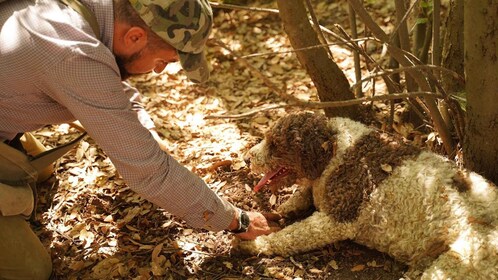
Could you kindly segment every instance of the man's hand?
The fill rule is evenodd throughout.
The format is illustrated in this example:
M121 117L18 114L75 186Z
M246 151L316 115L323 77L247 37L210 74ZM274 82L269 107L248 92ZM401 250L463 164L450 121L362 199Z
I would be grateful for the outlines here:
M271 225L271 221L273 220L274 216L270 216L262 214L258 212L247 212L250 219L250 223L247 232L236 234L237 238L248 240L253 240L257 237L261 235L267 235L273 232L280 230L278 226Z

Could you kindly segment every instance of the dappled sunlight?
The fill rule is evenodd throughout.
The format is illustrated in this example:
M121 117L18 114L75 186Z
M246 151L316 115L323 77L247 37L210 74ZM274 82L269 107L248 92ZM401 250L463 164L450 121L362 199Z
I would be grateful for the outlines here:
M470 173L469 178L472 183L472 187L470 190L472 196L482 201L488 201L490 202L496 200L497 191L493 189L490 185L488 181L487 181L482 177L475 173Z
M242 45L239 41L235 40L230 40L230 41L226 43L230 49L231 50L235 52L237 52L241 50L242 49ZM232 54L231 53L229 50L223 49L221 50L222 54L227 55L227 56Z
M178 62L174 62L176 63L168 63L168 64L165 68L161 74L166 74L164 73L171 75L175 75L182 71L181 64Z
M186 120L177 122L178 126L183 129L188 128L192 130L198 130L199 128L200 127L205 125L206 123L204 119L204 115L200 113L193 113L195 114L190 114L186 115L185 119Z
M17 22L12 20L11 21L7 21L2 27L0 31L2 42L2 53L6 54L6 55L15 50L18 49L22 41L23 40L19 38L19 35L17 31L19 27L11 26L18 23ZM7 38L9 39L4 39Z
M430 279L432 280L436 280L438 279L443 280L447 280L448 278L448 277L444 271L444 270L440 268L436 268L431 274L430 272Z
M468 229L465 231L461 231L456 241L452 244L450 246L453 251L458 254L458 256L462 261L462 265L469 265L471 260L475 255L480 245L481 244L476 244L475 240L473 240L472 235L472 229Z
M264 42L264 44L269 51L276 53L280 53L282 54L278 54L284 56L289 56L293 54L292 49L288 40L286 36L280 35L281 36L276 36L268 37ZM289 52L287 53L282 53L280 52Z
M238 279L270 278L287 279L385 279L384 274L399 278L405 267L397 267L396 262L386 254L377 252L365 253L366 249L335 244L321 250L297 255L290 258L238 256L230 253L233 236L226 232L211 232L191 228L183 220L168 213L142 198L128 187L105 154L91 138L87 137L80 145L58 162L55 183L47 188L53 197L42 197L42 223L49 233L41 232L41 240L51 247L55 275L72 279L181 279L189 277L203 279L233 278ZM210 80L203 84L194 84L188 81L179 63L169 63L162 72L135 77L129 82L143 94L142 103L154 122L159 136L169 145L165 150L178 162L196 174L215 192L240 208L250 211L272 212L290 196L292 190L284 189L278 198L268 193L254 193L251 187L257 180L243 160L244 154L248 148L259 140L267 128L285 113L305 109L289 108L259 112L252 116L240 118L223 118L218 116L241 114L273 104L284 104L288 102L267 84L269 80L276 88L303 100L318 100L315 86L297 59L277 15L244 11L229 12L218 9L219 16L214 19L214 29L206 50L211 72ZM453 235L458 239L451 248L464 265L470 265L484 241L498 246L498 231L493 231L488 236L489 240L472 239L476 225L464 218L455 221L455 227L465 229ZM351 83L355 81L352 52L341 45L332 45L334 59ZM40 133L49 145L56 146L68 141L59 135L70 133L72 128L64 126L48 128ZM485 199L492 194L477 178L471 179L476 181L475 197ZM452 214L467 217L472 215L464 206L455 202L451 207ZM383 84L363 83L363 89L383 94L387 92ZM438 182L431 174L421 174L419 179L424 181L428 190ZM435 267L434 278L448 279L445 269ZM423 219L436 212L421 206L418 218ZM242 59L220 46L212 39L220 39ZM351 131L342 141L355 141L358 135ZM397 227L416 227L416 220L406 224L398 223ZM340 21L339 17L331 16L327 20ZM256 68L261 76L241 60ZM408 206L411 198L402 201ZM326 14L332 14L335 10L330 9ZM375 51L365 49L369 54Z

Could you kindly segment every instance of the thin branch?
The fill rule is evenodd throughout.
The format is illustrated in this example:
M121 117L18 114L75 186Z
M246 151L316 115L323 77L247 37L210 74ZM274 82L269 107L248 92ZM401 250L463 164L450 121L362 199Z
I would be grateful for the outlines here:
M218 3L214 2L209 2L209 3L212 7L221 9L240 10L245 10L261 12L265 12L277 14L279 13L278 9L261 8L257 7L252 7L235 5Z
M360 86L364 82L380 76L385 76L408 71L421 70L428 70L440 72L445 72L451 75L454 79L464 81L464 78L457 73L449 69L440 66L430 65L413 65L415 66L403 67L395 69L389 69L377 72L372 75L366 77L362 79L350 87L353 88ZM445 96L445 94L442 95Z
M320 102L316 102L306 101L298 99L296 103L290 104L273 104L262 107L257 108L244 113L239 114L225 115L210 115L205 117L205 119L213 119L217 118L224 119L240 119L250 117L258 113L271 110L283 108L298 107L302 107L312 109L320 109L336 107L340 107L351 106L361 104L365 102L371 102L389 100L406 98L421 97L429 97L442 98L442 96L433 92L413 92L409 93L397 93L385 95L381 95L370 97L365 97L356 99L339 101Z
M383 71L383 67L375 61L372 57L368 55L364 49L359 46L359 45L352 41L353 40L341 25L335 24L335 26L341 33L351 44L352 45L354 50L358 50L365 58L367 62L369 62L374 65L374 69L382 69ZM401 90L397 85L392 79L391 77L387 76L383 76L383 78L389 93L393 93L401 91Z
M413 2L413 3L410 7L406 12L403 17L399 21L396 26L392 33L392 35L389 41L389 42L393 42L394 38L394 37L398 31L398 30L402 25L402 24L406 22L406 20L413 9L419 2L421 0L417 0Z
M340 42L323 44L301 48L294 49L286 51L270 52L262 53L258 53L240 56L240 58L251 58L255 57L273 55L278 54L293 53L301 51L312 50L310 49L320 48L328 46L339 45L349 45L347 46L351 48L351 46L350 42L345 41L347 42ZM365 38L360 38L352 40L350 41L353 42L361 42L369 40L372 40L377 41L377 39L373 37L363 37Z
M440 14L441 8L441 4L440 0L434 0L433 3L433 31L432 52L432 64L435 65L441 65L441 57L440 36L440 30L441 18Z
M406 11L405 4L405 0L395 0L396 14L397 23L396 32L392 36L398 35L400 43L400 48L409 53L410 49L410 42L407 23L406 20L407 15L410 13L414 6L413 4L408 11ZM409 75L405 75L406 87L408 91L414 91L418 88L413 78ZM393 40L393 38L390 39Z
M355 40L358 38L357 29L356 15L354 9L348 3L349 23L350 21L352 39ZM360 61L359 51L355 50L353 50L353 54L355 71L355 80L359 82L362 78L361 68ZM363 97L362 87L359 87L354 90L356 97Z
M355 10L358 15L377 38L378 38L386 44L390 52L398 61L402 65L406 67L414 65L412 61L411 61L404 55L402 50L390 44L389 45L390 40L389 36L376 24L359 0L347 0ZM428 110L437 131L441 137L447 154L454 154L455 150L455 146L449 130L441 116L434 98L429 97L425 99L425 101ZM417 82L422 90L423 91L430 92L431 88L426 79L419 71L413 71L409 73Z
M311 17L311 19L313 24L312 25L315 30L317 34L319 39L323 45L327 45L327 41L324 36L314 10L310 0L305 0L306 3L308 11ZM329 56L333 61L333 55L330 49L327 46L326 50L329 55Z

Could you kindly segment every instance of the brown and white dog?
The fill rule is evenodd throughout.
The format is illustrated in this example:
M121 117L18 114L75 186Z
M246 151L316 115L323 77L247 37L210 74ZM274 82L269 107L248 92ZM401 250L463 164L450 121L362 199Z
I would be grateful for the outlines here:
M336 241L349 239L390 255L396 259L409 265L408 278L435 279L498 279L498 189L478 174L458 168L455 163L436 154L404 143L355 121L343 118L328 119L321 115L309 113L301 113L284 116L267 132L263 141L248 152L252 172L268 174L254 189L259 190L269 180L277 184L289 184L298 180L301 189L277 210L281 215L286 216L315 206L316 212L303 220L290 225L275 233L259 237L253 241L240 241L237 249L249 254L278 255L286 256L321 248Z

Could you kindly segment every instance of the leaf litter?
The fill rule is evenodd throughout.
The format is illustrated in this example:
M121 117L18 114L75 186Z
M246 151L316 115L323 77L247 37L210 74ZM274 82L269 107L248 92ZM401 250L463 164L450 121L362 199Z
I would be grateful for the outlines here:
M92 138L87 137L78 146L57 162L55 176L40 186L37 219L33 226L38 236L50 251L53 259L54 279L398 279L406 268L386 255L347 241L332 244L322 249L286 258L281 257L243 256L231 254L231 235L224 232L211 232L190 228L184 222L145 200L131 190L121 178L109 159ZM246 151L261 139L265 130L283 114L297 109L281 109L263 112L244 119L204 118L211 115L238 114L268 104L284 104L282 100L257 77L219 46L209 46L208 55L212 65L211 78L207 84L195 85L188 82L177 64L170 64L162 75L151 74L132 79L132 83L143 93L146 109L152 117L162 138L168 142L170 155L201 177L211 189L244 210L273 211L293 193L295 186L284 188L278 196L266 191L256 194L251 190L260 175L250 173L243 159ZM277 15L240 10L230 11L220 10L216 14L213 36L243 55L262 53L280 52L276 54L246 58L251 64L274 83L286 89L288 93L306 100L318 100L314 85L297 60L283 31ZM45 127L35 133L47 146L56 146L77 136L79 132L67 125ZM354 80L352 55L349 50L333 46L335 59L350 81ZM337 13L347 18L343 6L335 4L325 5L321 1L317 7L325 14ZM382 85L376 85L376 91L382 91ZM264 0L264 5L275 5Z

